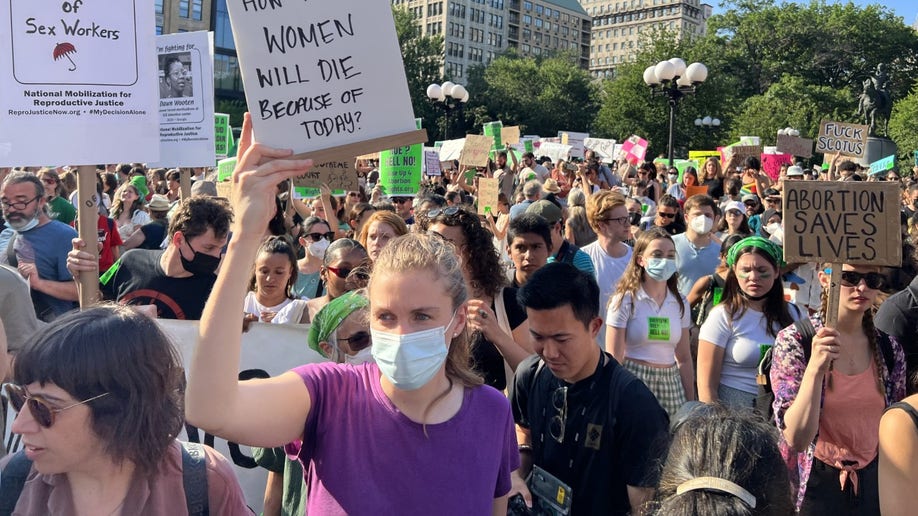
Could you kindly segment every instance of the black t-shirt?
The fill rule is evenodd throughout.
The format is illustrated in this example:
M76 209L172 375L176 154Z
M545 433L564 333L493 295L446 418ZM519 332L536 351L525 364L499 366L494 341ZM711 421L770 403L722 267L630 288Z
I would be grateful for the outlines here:
M165 220L156 220L144 225L140 228L145 238L144 242L139 247L140 249L157 250L161 249L161 245L165 239L167 230L167 224Z
M881 304L874 318L874 323L876 328L894 337L902 345L906 358L908 379L918 370L918 341L914 338L918 330L918 277L915 277L907 288L891 296Z
M134 249L126 252L100 280L100 289L106 299L114 300L121 304L132 305L142 305L155 304L158 309L158 317L165 319L200 320L204 306L216 280L216 275L194 276L183 278L167 277L160 264L160 260L164 251Z
M507 387L503 356L495 345L489 341L479 332L473 332L471 342L472 367L484 378L486 384L498 390L502 390ZM526 311L516 301L516 288L507 287L503 289L503 299L504 307L511 330L515 329L527 319ZM493 303L491 309L495 309Z
M518 367L509 395L516 424L531 431L534 464L544 469L572 488L572 514L627 515L631 510L626 486L653 487L657 485L668 437L668 416L647 387L606 353L601 353L602 360L593 376L571 385L555 377L547 366L539 367L539 356L528 357ZM561 412L554 405L555 390L567 386L567 415L563 443L559 443L550 433L551 420Z
M707 194L709 196L716 200L721 198L724 194L723 189L723 180L715 178L711 179L704 180L701 184L708 187Z

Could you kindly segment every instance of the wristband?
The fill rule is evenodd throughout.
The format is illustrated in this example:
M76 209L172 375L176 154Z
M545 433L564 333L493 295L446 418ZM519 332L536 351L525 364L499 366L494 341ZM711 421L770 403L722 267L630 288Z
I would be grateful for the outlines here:
M533 449L531 445L529 444L520 444L518 447L518 451L521 453L525 452L532 453Z

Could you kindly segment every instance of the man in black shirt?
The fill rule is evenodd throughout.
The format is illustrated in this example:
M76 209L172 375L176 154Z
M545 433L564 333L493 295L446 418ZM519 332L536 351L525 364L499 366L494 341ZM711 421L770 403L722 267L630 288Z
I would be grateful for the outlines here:
M668 429L668 417L647 387L596 345L596 337L603 323L599 314L599 288L593 276L565 263L551 263L538 270L518 292L519 303L526 308L533 347L537 355L523 361L517 369L510 395L521 453L522 467L514 473L512 494L520 492L528 499L529 491L522 480L534 466L538 466L571 488L572 514L624 515L635 512L651 498L663 457Z
M154 305L159 318L174 319L199 320L216 278L216 273L227 241L232 212L226 203L211 197L199 196L184 200L173 215L168 234L169 244L165 250L134 249L127 252L100 278L100 290L104 298L131 305ZM89 253L82 251L85 246L81 239L75 239L66 263L76 282L80 272L97 270L98 264Z

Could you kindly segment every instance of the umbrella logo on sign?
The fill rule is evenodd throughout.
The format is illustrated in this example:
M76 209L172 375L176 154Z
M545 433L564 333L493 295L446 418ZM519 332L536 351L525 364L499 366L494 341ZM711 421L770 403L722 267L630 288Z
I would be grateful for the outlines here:
M53 51L53 59L56 61L62 57L66 57L71 64L72 64L72 68L69 68L68 71L75 71L77 67L70 56L71 53L76 53L76 49L72 44L68 42L64 42L56 45Z

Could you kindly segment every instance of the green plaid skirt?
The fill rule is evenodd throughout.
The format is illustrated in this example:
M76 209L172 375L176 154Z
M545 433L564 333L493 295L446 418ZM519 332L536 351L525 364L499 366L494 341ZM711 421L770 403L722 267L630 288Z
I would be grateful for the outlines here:
M674 364L670 367L662 368L651 367L626 359L623 366L644 382L671 418L687 400L682 383L678 365Z

